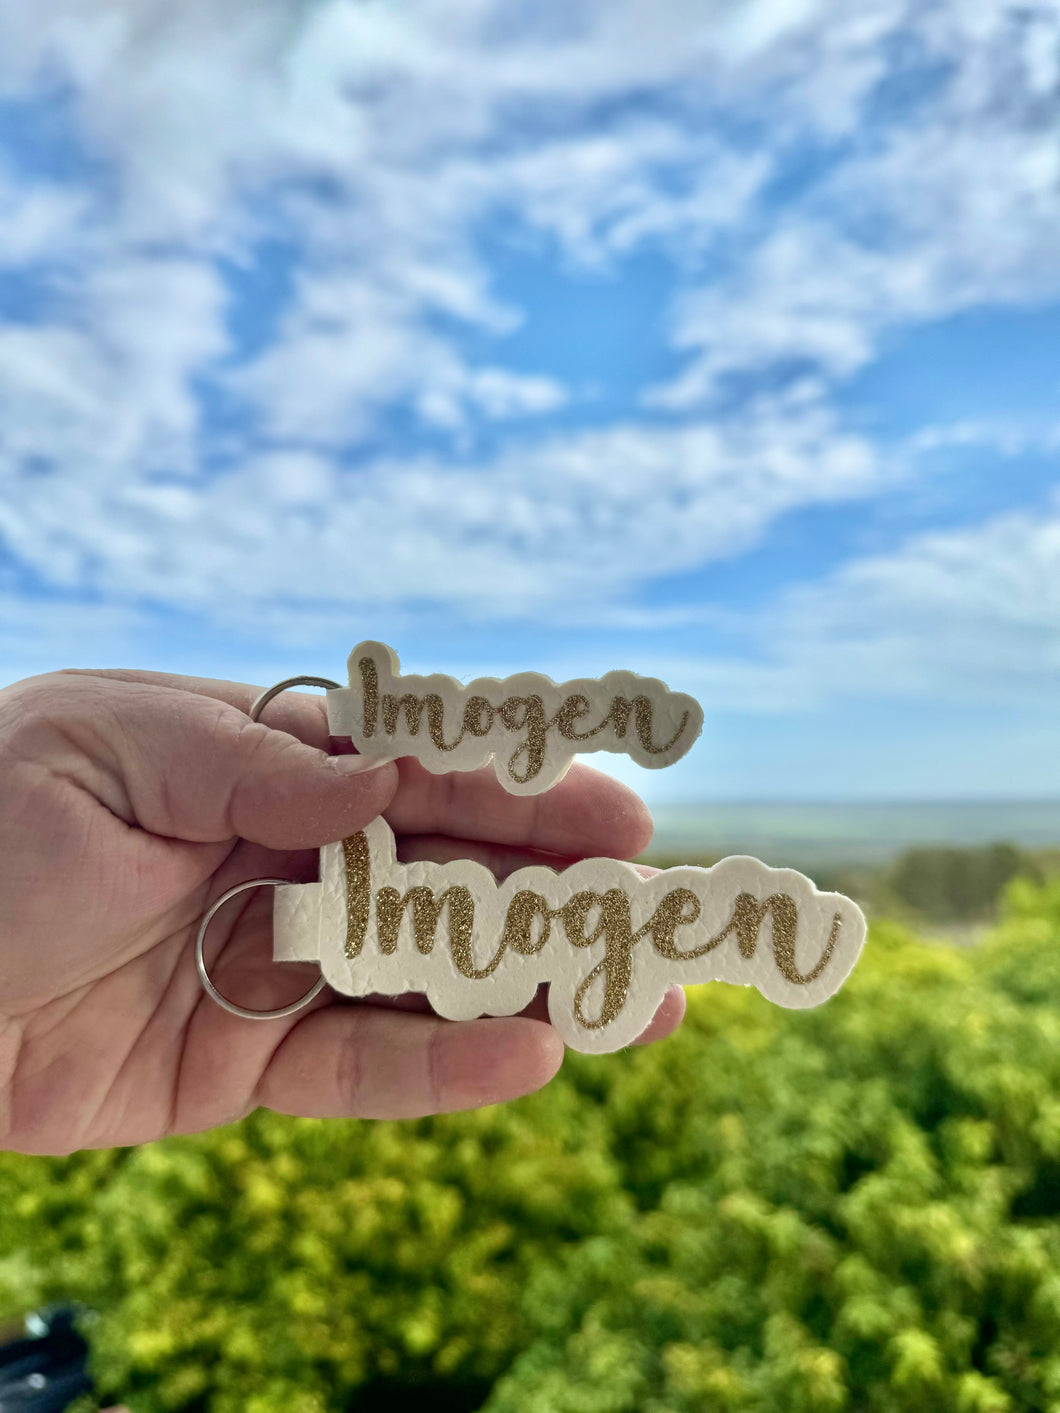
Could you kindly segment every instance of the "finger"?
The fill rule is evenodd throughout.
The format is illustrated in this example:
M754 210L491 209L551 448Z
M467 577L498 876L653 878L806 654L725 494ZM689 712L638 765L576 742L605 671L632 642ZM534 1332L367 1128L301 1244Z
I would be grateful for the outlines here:
M226 1073L234 1089L249 1097L239 1111L261 1104L286 1112L311 1116L412 1117L499 1102L539 1089L557 1070L564 1044L548 1022L546 986L542 986L521 1016L455 1023L437 1019L423 995L373 996L356 1003L319 999L314 1008L287 1025L278 1047L265 1028L232 1034L230 1018L207 1008L192 1047L195 1063L185 1067L189 1083L194 1069L206 1066L203 1074ZM266 961L269 895L263 890L240 905L233 903L222 924L234 925L210 968L224 995L256 1009L269 1009L295 998L310 983L286 975L292 968L271 968ZM637 1043L663 1038L678 1025L684 1010L684 992L674 987ZM202 1127L202 1115L182 1127ZM210 1111L209 1122L221 1121Z
M680 985L674 985L669 987L652 1020L643 1032L633 1043L637 1045L649 1044L667 1037L679 1028L684 1018L687 1007L685 991Z
M519 846L472 840L455 839L444 835L399 835L396 840L398 861L404 864L421 861L445 864L462 860L472 860L485 866L501 881L520 869L533 866L545 866L558 872L570 866L575 860L568 857L536 851Z
M490 869L498 880L502 881L519 869L536 866L544 866L560 872L573 865L577 859L512 845L453 838L443 835L400 835L396 841L398 860L403 863L426 861L442 864L468 859L478 862ZM634 868L644 879L653 876L658 870L646 865L634 864Z
M632 1043L636 1045L643 1045L665 1038L680 1026L686 1010L685 994L682 987L675 985L668 989L652 1020L642 1033ZM541 985L529 1005L519 1013L524 1017L537 1020L548 1020L548 985ZM425 1004L426 998L415 998L409 997L400 998L405 1008L418 1009L418 1000L422 999Z
M677 984L668 989L652 1020L633 1044L642 1045L666 1038L681 1025L687 1008L684 989ZM410 992L395 996L374 994L361 998L363 1003L389 1009L427 1014L434 1014L426 995ZM542 984L531 1002L519 1012L522 1017L538 1021L548 1022L548 986Z
M397 833L446 835L520 846L548 853L580 858L598 854L628 859L646 849L652 834L651 814L637 795L612 777L578 763L552 789L540 795L514 796L505 791L491 768L435 776L412 758L400 761L401 784L385 816Z
M221 865L214 871L212 889L216 895L237 883L254 877L282 879L290 883L305 884L319 881L320 849L316 848L297 850L279 850L267 848L241 838L232 846Z
M160 687L192 693L231 705L248 714L253 704L264 690L261 686L225 680L130 669L63 669L57 676L83 676ZM282 730L319 749L327 750L329 742L326 702L325 697L295 690L288 690L270 701L264 710L262 719L275 729Z
M637 794L606 774L578 762L553 789L539 796L513 796L503 789L492 768L435 776L410 757L401 761L401 788L387 817L396 832L433 832L523 844L543 851L583 858L595 854L632 859L649 845L653 830L650 813ZM183 691L223 702L247 713L261 687L215 679L121 669L69 670L56 676L81 676ZM275 698L266 709L268 724L322 750L329 746L325 699L304 692L288 691Z
M539 1089L555 1075L563 1059L563 1043L551 1026L520 1017L457 1022L389 1008L338 1004L312 1013L289 1030L264 1069L255 1096L257 1102L276 1111L310 1117L415 1118L506 1101Z
M35 680L21 705L30 709L19 725L23 752L86 789L123 820L159 835L194 842L219 842L239 837L279 850L310 848L345 837L374 819L389 802L398 783L396 766L356 756L331 756L289 734L250 720L242 711L226 702L165 686L78 675L56 674Z

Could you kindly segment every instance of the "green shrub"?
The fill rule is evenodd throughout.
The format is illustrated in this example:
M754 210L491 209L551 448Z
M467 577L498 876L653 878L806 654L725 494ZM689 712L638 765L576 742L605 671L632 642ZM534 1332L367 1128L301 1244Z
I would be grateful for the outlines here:
M932 921L975 921L991 917L1006 886L1017 876L1035 870L1034 860L1010 844L998 843L979 848L919 847L908 849L887 873L884 882L893 897L914 914Z
M684 1030L662 1045L609 1057L572 1056L548 1090L508 1107L410 1124L301 1122L263 1113L225 1131L128 1150L45 1160L0 1156L0 1314L71 1296L101 1312L91 1331L101 1387L143 1413L300 1413L384 1406L528 1413L682 1413L701 1410L1013 1413L1060 1409L1060 886L1011 885L1005 918L985 945L969 951L921 944L893 925L875 926L862 963L840 996L816 1012L782 1012L752 993L718 985L696 991Z

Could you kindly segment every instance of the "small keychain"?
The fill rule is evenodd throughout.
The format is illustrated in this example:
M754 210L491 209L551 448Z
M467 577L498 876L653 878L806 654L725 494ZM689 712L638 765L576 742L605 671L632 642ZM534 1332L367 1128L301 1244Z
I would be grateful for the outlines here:
M753 986L774 1003L801 1008L818 1005L835 993L852 970L864 943L867 923L856 903L838 893L822 893L802 874L738 855L706 868L680 865L644 879L633 864L606 858L585 859L560 872L540 865L521 869L502 882L473 860L398 863L393 832L381 817L348 839L321 848L319 881L305 884L262 878L236 885L216 900L202 920L197 939L197 966L205 989L223 1008L243 1018L274 1019L295 1014L328 986L350 996L423 992L438 1015L454 1020L519 1013L547 982L550 1020L569 1047L599 1054L629 1045L647 1026L670 985L720 981ZM539 794L557 784L578 754L601 750L625 753L646 768L663 768L682 758L703 730L700 704L660 681L624 671L559 684L537 673L478 679L465 687L450 676L403 676L394 650L369 640L350 653L348 687L317 676L290 678L266 690L250 709L253 720L278 693L301 684L326 687L329 730L375 760L413 756L432 773L492 767L509 794ZM318 962L322 976L305 996L285 1007L259 1013L221 997L209 978L202 953L208 926L220 906L246 889L274 884L274 961Z

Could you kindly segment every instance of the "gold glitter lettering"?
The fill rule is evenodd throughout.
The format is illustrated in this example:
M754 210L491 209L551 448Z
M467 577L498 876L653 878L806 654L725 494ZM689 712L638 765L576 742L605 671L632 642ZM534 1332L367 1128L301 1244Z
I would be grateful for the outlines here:
M462 734L469 734L476 737L483 737L488 735L494 724L495 712L494 707L486 698L479 696L471 696L466 703L463 716L463 727Z
M575 723L588 714L590 707L589 699L581 694L573 694L565 699L550 724L554 724L563 738L569 741L584 740L598 733L607 724L606 720L586 733L578 732Z
M513 895L507 911L503 936L503 946L523 956L532 956L541 950L550 938L552 921L560 913L549 908L545 899L539 894L530 890L523 890ZM538 938L534 938L534 924L539 918L543 925Z
M688 958L702 956L735 932L741 956L748 961L754 957L761 928L766 916L770 915L774 957L779 970L790 983L801 985L808 984L819 977L831 959L837 942L842 919L838 912L834 916L830 936L817 965L806 975L797 970L796 947L799 916L795 901L787 894L774 894L761 903L751 894L742 893L737 896L732 919L724 930L701 947L683 955Z
M525 697L512 697L505 699L498 711L498 716L507 729L512 731L527 730L527 737L508 760L509 777L519 783L526 783L538 776L544 760L547 728L543 700L540 695L533 694ZM525 769L516 764L525 757Z
M561 736L570 741L584 741L597 736L609 726L613 726L619 739L624 738L632 710L632 705L625 697L617 696L612 699L607 715L596 725L584 731L577 730L575 723L589 713L591 706L588 698L581 694L574 694L565 699L549 726L556 725Z
M382 697L382 721L385 732L392 737L397 732L399 715L404 711L406 732L412 736L418 735L425 709L428 723L428 733L435 747L444 752L453 751L463 739L463 732L451 743L446 743L443 728L444 708L441 696L432 692L422 698L410 693L403 694L400 698L386 692Z
M688 710L684 712L676 732L666 743L657 746L653 742L652 732L653 720L653 705L649 697L639 694L633 701L633 706L637 736L642 747L648 754L659 755L671 749L681 737L690 719Z
M475 906L470 891L462 886L451 886L438 896L427 885L416 885L403 895L397 889L388 886L378 889L376 904L379 947L383 955L392 955L397 949L401 926L407 910L411 907L412 933L420 954L429 955L433 948L442 911L448 906L449 940L454 959L461 948L469 952L474 924Z
M773 947L777 966L787 980L795 984L809 984L820 976L830 961L837 943L842 922L841 916L837 911L834 915L828 941L816 966L808 973L804 975L798 971L795 954L795 931L784 931L778 934L774 914L773 935Z
M367 836L363 830L344 839L343 845L346 879L346 925L345 956L351 960L360 955L366 936L370 908L371 884L370 850Z
M557 911L562 918L568 939L573 946L588 947L604 936L605 956L589 972L575 993L574 1012L577 1021L587 1029L601 1029L615 1019L624 1006L632 976L632 948L634 944L629 899L620 889L614 888L601 894L590 891L577 893ZM590 988L601 975L604 980L604 996L597 1020L586 1019L583 1004ZM597 907L600 915L592 934L586 934L587 915Z
M659 954L671 960L682 960L702 955L704 949L685 952L678 949L675 943L675 934L678 927L695 923L701 915L701 904L695 893L685 888L678 888L666 894L660 902L650 920L638 934L638 938L646 933L650 933L654 947Z
M632 710L632 704L624 697L616 696L612 700L605 722L611 722L614 726L617 739L624 739L627 731L629 720Z
M387 693L382 696L382 722L384 731L392 737L397 731L399 714L404 708L406 729L410 735L418 735L425 705L421 699L412 694L405 694L399 698L392 694Z
M398 743L397 753L411 754L426 762L436 753L456 753L462 770L492 765L504 786L516 793L532 793L537 782L555 784L576 753L603 749L628 752L643 763L661 765L684 753L701 727L702 711L690 696L672 693L662 681L616 671L597 679L577 679L561 684L536 673L520 673L503 680L482 677L465 686L447 676L402 676L396 654L379 643L364 642L350 656L350 687L329 695L328 712L333 729L340 723L356 744L372 751L374 742L387 738ZM669 740L654 739L670 724L677 726ZM630 695L614 693L623 687Z
M536 958L556 936L553 924L560 921L567 945L584 950L600 945L603 952L583 977L573 995L573 1023L589 1031L600 1031L619 1018L628 1002L633 979L633 955L636 944L649 937L655 953L669 962L694 963L733 937L740 957L747 964L757 957L763 928L768 920L773 959L778 972L790 985L805 986L817 981L838 953L844 913L834 912L828 937L814 966L800 972L797 955L800 909L794 896L778 891L762 900L750 890L737 893L727 925L699 945L682 949L677 942L678 929L694 927L703 918L703 894L688 887L676 887L662 895L646 923L633 930L638 881L626 873L624 886L576 891L556 906L551 905L552 885L543 893L526 887L509 898L502 932L492 954L479 966L475 947L493 944L475 935L477 884L451 884L438 892L424 882L406 889L389 885L373 890L371 829L353 834L341 842L345 876L345 958L352 962L363 954L375 901L375 940L384 958L398 953L404 929L422 957L432 957L448 979L456 972L470 981L491 978L509 953L516 957ZM382 855L382 873L400 883L410 877L389 852ZM447 913L447 929L441 936L450 956L436 956L442 914ZM731 956L722 972L733 980ZM580 718L577 703L571 710L571 722ZM524 699L513 708L526 716ZM766 977L766 995L777 984ZM558 974L545 968L534 978ZM445 872L437 871L425 876L445 879ZM481 727L483 717L480 708L474 722ZM747 978L760 986L761 974Z
M453 959L459 971L469 979L478 980L489 977L497 969L507 950L507 928L503 935L495 953L489 962L479 969L475 965L473 949L474 913L474 902L467 889L451 889L454 894L461 893L466 896L467 904L461 903L459 912L455 901L450 904L450 948Z
M761 903L751 894L741 893L737 898L729 932L735 932L741 956L747 961L754 957L761 927L767 915L771 915L771 927L775 954L781 954L794 958L798 926L798 911L794 900L787 894L774 894Z
M363 730L366 738L372 737L376 730L378 715L378 673L374 660L370 657L360 658L358 665L362 680L363 702Z

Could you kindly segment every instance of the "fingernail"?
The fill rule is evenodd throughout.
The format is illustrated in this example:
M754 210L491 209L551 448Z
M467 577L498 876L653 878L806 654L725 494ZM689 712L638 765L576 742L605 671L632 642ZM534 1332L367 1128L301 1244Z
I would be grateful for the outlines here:
M372 771L392 762L394 758L388 757L372 757L362 754L342 754L328 757L334 769L345 775L362 774Z

